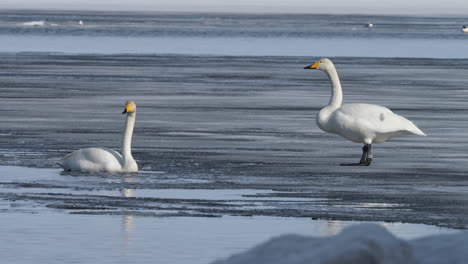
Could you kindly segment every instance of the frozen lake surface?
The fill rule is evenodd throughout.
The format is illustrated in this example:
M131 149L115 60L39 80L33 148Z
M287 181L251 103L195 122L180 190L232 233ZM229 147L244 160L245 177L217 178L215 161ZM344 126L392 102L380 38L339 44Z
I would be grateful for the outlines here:
M368 168L340 167L339 163L356 161L360 155L360 146L319 130L315 124L315 114L329 99L329 84L324 73L302 70L312 59L304 57L249 57L122 55L63 55L33 54L13 55L3 54L0 65L0 83L4 100L0 106L1 137L0 164L11 165L57 168L56 162L67 153L82 148L97 146L119 149L124 118L121 114L122 103L129 99L137 101L138 113L133 143L134 156L139 163L142 172L129 178L127 184L139 194L153 195L156 189L198 189L211 191L184 191L174 196L175 191L166 191L165 199L202 197L208 201L226 189L249 190L267 190L254 195L261 201L267 196L275 202L262 202L259 207L211 206L195 213L222 215L256 215L289 216L341 220L386 221L421 223L460 228L467 227L466 170L468 142L466 135L468 93L465 78L468 65L467 60L334 58L343 83L345 102L371 102L386 106L414 121L429 137L403 137L374 147L375 162ZM91 187L76 185L97 195L116 196L122 180L122 175L108 175L108 183ZM55 181L68 183L62 175L57 179L39 183L59 193ZM68 207L66 200L57 195L58 203L49 206ZM94 179L72 173L85 185ZM108 214L107 209L91 212ZM313 198L311 202L303 202L303 198ZM292 198L298 198L297 202L289 203Z
M0 18L0 97L0 231L3 237L0 248L8 250L2 256L11 263L62 263L67 261L109 263L124 262L147 263L206 263L244 250L273 236L288 233L317 236L331 235L355 221L378 222L400 237L411 238L468 228L467 132L468 122L468 60L463 58L467 34L461 34L459 27L465 20L458 18L392 17L299 15L161 14L30 12L1 12ZM329 101L329 82L323 72L302 70L322 55L332 56L342 81L346 103L365 102L383 105L415 122L429 137L405 137L374 146L374 161L371 167L339 167L340 163L358 161L361 146L321 131L315 124L315 114ZM132 150L141 170L135 174L122 175L106 174L62 173L56 163L63 156L78 149L95 146L119 149L124 122L123 103L129 99L137 101L138 111ZM27 26L30 21L46 21L40 26ZM376 25L371 31L363 26L370 21Z

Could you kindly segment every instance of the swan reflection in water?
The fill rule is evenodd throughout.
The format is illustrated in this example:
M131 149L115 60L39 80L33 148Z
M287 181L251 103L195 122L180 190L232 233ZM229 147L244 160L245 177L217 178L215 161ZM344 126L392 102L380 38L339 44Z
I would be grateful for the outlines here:
M124 255L129 256L131 252L132 240L132 235L134 227L134 219L130 209L123 209L123 217L122 221L123 225L124 243ZM131 198L135 197L133 189L126 187L130 184L133 183L133 179L132 175L125 175L122 180L122 186L121 191L122 197L127 198Z
M335 235L341 231L343 227L343 222L341 221L337 221L329 220L331 221L326 221L326 224L322 225L322 227L320 231L320 236L331 236Z

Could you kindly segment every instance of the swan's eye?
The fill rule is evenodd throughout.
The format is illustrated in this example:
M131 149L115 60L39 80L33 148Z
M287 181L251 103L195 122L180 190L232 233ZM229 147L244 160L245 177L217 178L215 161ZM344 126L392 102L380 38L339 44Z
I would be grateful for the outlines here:
M322 63L322 61L319 62Z

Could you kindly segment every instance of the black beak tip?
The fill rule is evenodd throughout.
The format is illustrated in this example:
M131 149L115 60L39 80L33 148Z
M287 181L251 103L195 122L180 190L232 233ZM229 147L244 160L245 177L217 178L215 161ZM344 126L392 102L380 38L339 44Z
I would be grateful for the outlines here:
M305 66L304 69L311 69L311 65L307 66Z
M127 113L125 109L122 113L123 114Z

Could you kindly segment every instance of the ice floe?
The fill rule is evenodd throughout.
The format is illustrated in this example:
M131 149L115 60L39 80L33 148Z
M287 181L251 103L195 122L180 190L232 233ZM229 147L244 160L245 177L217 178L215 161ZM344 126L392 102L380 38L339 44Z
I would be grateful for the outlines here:
M22 26L45 26L46 24L46 22L41 20L42 21L33 21L21 23Z

